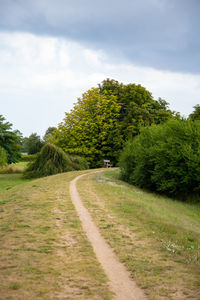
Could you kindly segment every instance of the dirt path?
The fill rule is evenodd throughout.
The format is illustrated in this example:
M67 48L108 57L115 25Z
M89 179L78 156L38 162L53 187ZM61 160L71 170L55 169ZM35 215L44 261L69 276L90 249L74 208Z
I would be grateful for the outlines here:
M142 300L147 299L142 290L137 287L136 283L131 280L129 273L124 266L118 259L112 249L101 235L97 227L94 223L87 209L83 205L79 195L76 188L76 182L83 176L85 176L89 174L84 174L75 178L70 184L70 193L72 201L77 211L79 217L82 223L83 228L87 235L88 239L92 245L95 253L105 272L109 280L110 288L115 295L114 299L123 300Z

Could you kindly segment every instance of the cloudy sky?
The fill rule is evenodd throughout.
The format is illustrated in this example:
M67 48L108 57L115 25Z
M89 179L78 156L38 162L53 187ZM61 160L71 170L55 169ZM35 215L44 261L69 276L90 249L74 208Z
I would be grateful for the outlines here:
M139 83L148 89L156 100L159 96L170 103L170 108L177 111L186 116L193 111L193 106L200 103L200 37L199 33L200 23L200 0L194 0L62 0L0 0L0 94L1 114L27 137L35 131L42 137L49 126L56 126L64 117L64 112L68 112L81 94L88 89L95 86L106 78L111 78L124 83Z

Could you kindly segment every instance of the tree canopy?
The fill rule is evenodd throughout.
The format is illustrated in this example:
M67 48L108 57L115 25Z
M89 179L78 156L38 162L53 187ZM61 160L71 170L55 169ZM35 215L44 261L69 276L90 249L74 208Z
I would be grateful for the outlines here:
M0 147L4 148L7 154L7 161L8 163L12 163L16 162L20 159L21 155L21 147L20 142L21 144L22 134L17 130L12 130L12 124L6 121L6 120L1 114L0 116Z
M5 149L0 146L0 167L3 166L5 166L7 163L7 153Z
M175 116L175 113L171 111L168 107L168 103L164 100L160 98L157 101L153 99L152 94L145 88L139 84L130 83L126 85L112 79L106 79L99 85L100 93L106 93L114 95L117 97L117 102L121 104L120 116L119 120L121 124L121 129L123 133L123 139L126 140L133 137L138 134L143 127L148 126L152 124L158 124L163 123L170 118Z
M32 133L29 137L25 137L23 140L23 151L28 153L29 154L34 154L39 152L44 144L44 143L41 139L39 135L36 134L38 133Z
M121 171L123 179L131 183L140 187L149 189L175 197L177 197L183 200L194 198L200 200L200 143L200 121L192 121L181 119L183 120L171 120L161 125L155 125L143 129L141 133L131 141L128 141L121 154L120 163Z
M44 141L47 142L48 142L48 141L52 136L55 129L56 131L56 127L48 127L48 129L47 129L43 138Z
M82 98L78 98L78 102L70 113L66 113L66 116L63 122L59 125L58 129L54 133L52 141L66 152L70 154L75 154L86 157L92 165L98 165L99 161L106 155L109 159L117 159L118 150L122 145L122 140L118 120L121 106L117 101L116 96L105 94L100 95L98 88L94 88L83 94Z
M193 120L192 121L196 120L200 120L200 105L198 104L194 106L194 110L189 116L189 120Z
M102 159L110 159L114 165L118 161L119 153L122 148L125 141L139 133L142 127L150 125L154 123L159 124L164 122L170 118L174 117L174 113L168 109L168 103L160 98L158 101L154 100L150 92L140 85L132 84L125 85L114 80L108 79L102 82L98 88L93 88L84 93L75 105L71 112L67 113L63 121L54 133L50 141L63 149L67 153L80 155L86 157L90 163L91 167L102 165Z

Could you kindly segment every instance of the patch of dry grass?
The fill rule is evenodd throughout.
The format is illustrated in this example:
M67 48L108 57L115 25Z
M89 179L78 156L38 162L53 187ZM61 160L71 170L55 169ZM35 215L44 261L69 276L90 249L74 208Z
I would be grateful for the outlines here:
M19 163L14 163L6 166L0 167L0 174L12 174L17 173L15 174L22 173L23 173L28 164L28 162L17 162Z
M193 299L200 300L200 209L199 205L189 205L163 197L158 196L144 191L129 185L117 179L117 171L110 170L103 173L94 174L82 178L78 183L78 190L86 206L91 213L102 234L113 248L121 261L125 264L131 275L141 288L143 288L148 296L150 300L169 299Z
M47 177L16 186L9 190L2 191L1 195L0 218L0 299L92 299L111 299L111 294L108 287L107 280L82 229L69 195L69 182L76 176L84 172L70 172Z

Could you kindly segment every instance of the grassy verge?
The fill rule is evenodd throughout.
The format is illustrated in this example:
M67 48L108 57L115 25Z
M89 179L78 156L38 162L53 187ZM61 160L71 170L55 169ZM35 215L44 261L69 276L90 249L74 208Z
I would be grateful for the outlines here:
M168 198L145 192L118 180L118 171L109 170L105 172L83 177L78 184L78 189L85 204L91 213L101 232L115 251L120 259L130 271L133 278L152 300L165 299L200 299L200 205L190 205L174 201Z
M31 180L25 179L23 178L21 174L17 174L13 173L15 174L0 174L0 193L3 190L8 190L19 184L22 184L27 182Z
M69 172L32 181L14 187L9 190L1 190L0 210L0 299L7 299L97 299L111 299L111 294L108 288L107 279L104 274L82 229L69 195L69 182L76 176L83 172Z
M19 163L15 163L2 167L0 167L0 174L10 174L23 173L28 164L28 162L17 162Z

